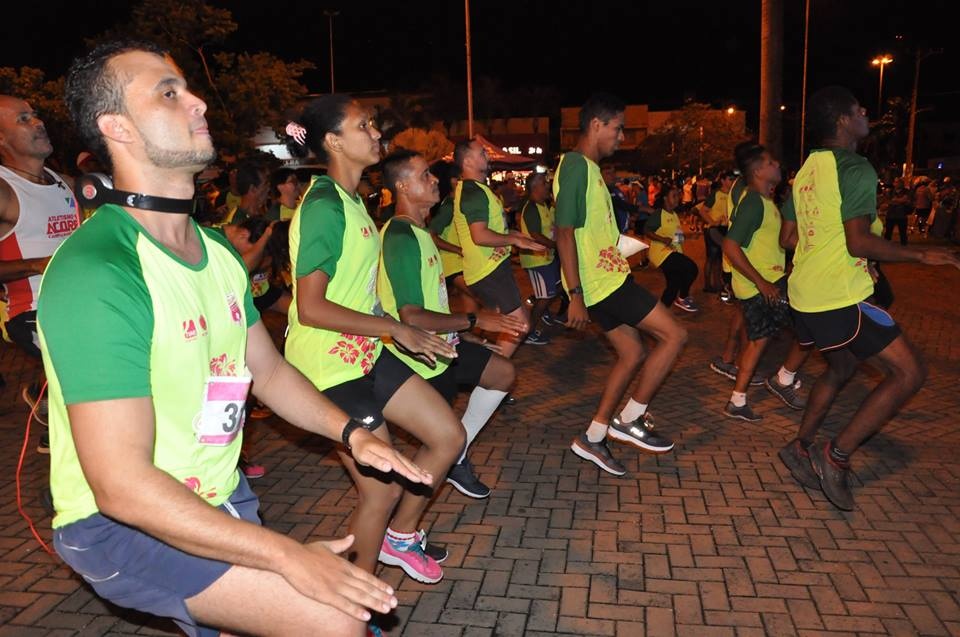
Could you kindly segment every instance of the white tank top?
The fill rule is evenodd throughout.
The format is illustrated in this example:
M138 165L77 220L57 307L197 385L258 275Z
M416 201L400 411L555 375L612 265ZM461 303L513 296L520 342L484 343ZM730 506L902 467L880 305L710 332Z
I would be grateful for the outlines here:
M35 184L5 167L0 166L0 176L11 188L19 201L19 218L13 228L0 239L0 260L6 261L46 257L51 256L57 248L79 225L80 220L78 204L72 190L57 174L48 169L44 169L55 181L50 185ZM20 313L35 310L41 275L34 276L5 283L8 297L8 314L11 319Z

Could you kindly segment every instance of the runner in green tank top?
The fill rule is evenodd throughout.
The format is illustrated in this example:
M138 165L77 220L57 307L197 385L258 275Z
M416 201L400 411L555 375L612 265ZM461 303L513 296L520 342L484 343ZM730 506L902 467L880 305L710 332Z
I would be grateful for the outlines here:
M384 182L394 195L396 214L383 229L383 253L378 276L378 288L385 312L400 320L445 337L457 346L458 356L455 360L438 359L437 367L431 368L399 352L400 357L451 402L459 387L469 387L472 391L462 421L466 436L466 444L460 458L447 475L447 481L463 494L476 498L486 498L491 490L480 481L467 455L469 446L500 404L514 380L514 367L509 359L490 351L496 347L470 332L473 326L490 333L508 332L519 333L523 326L518 318L484 310L477 314L451 313L447 301L447 292L437 250L424 228L426 215L438 198L437 181L423 157L410 151L399 151L383 160Z
M519 291L510 266L510 256L512 247L537 251L543 251L544 247L517 231L507 229L502 205L486 185L489 162L482 144L475 139L458 143L454 150L454 160L462 176L455 191L454 219L464 256L464 279L486 308L517 317L527 326L519 336L500 334L496 342L504 356L511 357L529 328L529 314L521 300Z
M292 425L352 445L355 461L387 474L395 470L418 483L432 478L347 417L280 356L253 306L245 267L222 235L199 227L189 216L158 197L189 205L194 197L194 176L216 157L204 116L206 105L189 91L177 65L153 44L105 42L74 63L66 82L66 102L85 141L112 168L114 184L128 202L136 192L149 197L139 207L104 205L60 247L47 268L39 300L39 334L50 385L51 483L55 498L54 545L67 564L84 576L98 594L122 606L173 619L190 635L244 634L310 634L321 624L336 634L362 636L369 609L385 613L397 604L389 587L337 555L351 547L352 538L305 544L259 525L257 498L236 468L244 420L244 403L249 389Z
M380 161L380 136L368 111L346 95L334 94L315 99L306 106L300 119L307 147L328 163L328 175L314 179L291 221L290 252L295 281L286 357L332 400L385 441L390 441L385 419L405 429L423 443L415 456L417 464L436 477L444 476L463 448L463 428L444 399L391 352L382 348L381 341L390 341L433 366L439 357L454 358L457 351L443 339L383 314L375 291L380 251L379 235L357 192L364 169ZM356 564L372 573L378 560L400 567L420 582L433 583L442 579L442 571L434 558L424 553L418 525L432 493L428 490L405 491L400 483L363 473L344 448L337 450L359 491L358 506L349 526L355 537Z
M625 475L626 469L612 454L606 442L607 436L653 453L663 453L673 449L673 443L655 431L648 405L682 349L686 339L686 332L653 296L634 282L628 265L617 249L619 234L614 218L612 201L602 178L598 162L614 153L623 139L625 104L618 98L605 94L594 94L580 110L580 137L576 149L561 156L554 183L557 217L557 249L562 266L563 284L571 298L567 326L583 330L593 320L599 323L617 354L617 360L609 374L596 412L586 431L572 440L571 451L613 475ZM617 418L612 415L628 387L638 374L639 380L636 390ZM640 331L653 337L657 343L650 353L645 352Z
M780 214L772 199L774 190L781 180L780 165L763 146L746 141L735 149L737 164L747 186L722 248L733 266L733 287L746 330L746 340L739 356L734 390L724 409L725 416L757 422L763 418L756 414L747 402L747 389L770 338L784 327L792 326L786 295L785 251L780 244ZM805 403L799 393L800 383L796 378L797 372L807 357L810 348L803 348L795 341L778 373L764 381L768 390L793 409L802 409Z
M780 451L780 457L801 483L818 481L828 499L841 510L853 510L854 502L849 482L851 455L883 426L922 385L926 376L920 359L890 315L868 301L873 290L868 261L910 261L933 265L951 265L960 268L960 259L949 250L934 248L915 250L885 240L870 231L877 214L876 196L877 174L866 159L856 154L857 144L869 134L866 111L846 88L828 86L812 95L807 106L809 131L817 144L797 174L792 188L798 231L794 268L789 281L790 301L801 343L815 344L827 361L828 369L815 383L796 438ZM875 355L888 370L885 379L867 396L851 419L832 440L816 442L817 433L838 392L858 368L860 361Z
M526 190L527 196L520 213L520 228L523 233L547 248L546 252L521 251L520 257L521 265L529 276L533 290L533 306L531 312L532 331L524 342L535 345L549 344L550 340L543 332L541 321L546 325L554 324L555 320L549 312L548 308L553 299L561 293L561 278L560 265L555 253L555 210L547 201L550 193L545 173L531 172L526 179ZM562 303L559 312L561 316L565 311L565 303Z

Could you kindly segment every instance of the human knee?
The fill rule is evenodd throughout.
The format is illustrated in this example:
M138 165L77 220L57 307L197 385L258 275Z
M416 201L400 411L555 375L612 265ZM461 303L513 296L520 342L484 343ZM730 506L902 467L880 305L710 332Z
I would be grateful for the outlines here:
M911 395L916 392L921 388L927 377L928 371L925 361L914 355L895 368L894 372L903 387L909 389Z

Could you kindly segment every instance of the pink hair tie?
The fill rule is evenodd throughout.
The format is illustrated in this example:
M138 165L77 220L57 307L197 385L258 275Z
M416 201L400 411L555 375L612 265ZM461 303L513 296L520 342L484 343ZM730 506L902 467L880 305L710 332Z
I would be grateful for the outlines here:
M285 129L286 134L293 138L301 146L305 144L305 141L307 132L305 128L294 122L289 122Z

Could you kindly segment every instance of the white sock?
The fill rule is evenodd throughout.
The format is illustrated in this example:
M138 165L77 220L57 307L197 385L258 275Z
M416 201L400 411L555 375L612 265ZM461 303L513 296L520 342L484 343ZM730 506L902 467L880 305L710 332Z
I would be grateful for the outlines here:
M778 373L778 383L782 386L789 386L793 384L796 376L796 372L792 372L788 371L785 367L781 366Z
M461 420L466 432L466 443L458 464L466 457L467 450L480 431L485 425L507 394L505 391L488 389L476 387L470 395L467 406Z
M621 412L620 417L621 422L631 422L636 420L645 414L648 404L641 404L631 398Z
M608 428L607 424L592 420L586 432L586 436L589 442L594 443L602 441L606 436Z
M734 406L739 407L746 405L746 392L738 392L734 391L731 396L730 401Z
M386 537L391 546L396 550L407 550L416 540L416 532L408 533L403 533L397 532L388 527L386 533Z

